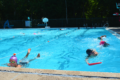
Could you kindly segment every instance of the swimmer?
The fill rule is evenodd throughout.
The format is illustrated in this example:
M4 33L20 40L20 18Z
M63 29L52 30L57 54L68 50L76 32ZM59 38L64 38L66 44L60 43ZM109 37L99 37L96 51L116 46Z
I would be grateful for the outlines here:
M91 49L87 49L86 52L88 56L86 58L86 63L89 64L88 59L94 57L98 55L98 52L95 50Z
M20 32L20 34L25 35L25 33Z
M110 45L101 39L100 44L98 44L103 46L104 47L108 47L106 46Z
M36 35L36 33L32 33L35 35Z
M25 35L25 33L21 33L24 35Z
M27 60L27 58L30 53L31 49L28 49L28 51L26 55L23 59L19 61L19 64L17 64L17 57L15 55L17 54L14 53L12 57L11 57L9 61L11 63L7 63L7 66L14 67L23 67L30 62L40 57L40 53L38 53L37 57L33 58L34 59Z
M102 40L103 37L106 37L106 35L104 35L100 37L97 38L100 40Z
M61 29L59 30L63 30L65 29Z

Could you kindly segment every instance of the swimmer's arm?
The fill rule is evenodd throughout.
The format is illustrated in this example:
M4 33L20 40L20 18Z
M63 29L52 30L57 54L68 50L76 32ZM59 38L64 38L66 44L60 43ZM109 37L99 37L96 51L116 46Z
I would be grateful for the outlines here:
M9 62L7 65L7 66L11 66Z
M22 66L21 65L17 65L17 68L21 68Z
M89 64L88 60L88 56L86 59L86 63Z

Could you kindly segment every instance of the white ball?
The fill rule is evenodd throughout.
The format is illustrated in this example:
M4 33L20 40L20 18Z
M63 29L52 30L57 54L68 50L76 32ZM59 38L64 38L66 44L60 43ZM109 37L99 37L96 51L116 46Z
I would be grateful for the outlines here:
M45 23L49 22L48 21L48 18L44 18L41 20Z

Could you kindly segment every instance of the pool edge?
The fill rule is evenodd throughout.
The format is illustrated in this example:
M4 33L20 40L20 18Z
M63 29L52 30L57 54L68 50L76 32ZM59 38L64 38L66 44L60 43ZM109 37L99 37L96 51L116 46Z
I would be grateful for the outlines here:
M20 73L27 74L34 74L39 75L37 74L46 76L49 75L53 76L52 75L54 76L55 75L59 76L63 75L64 76L61 77L65 77L64 74L65 75L71 77L73 76L74 78L76 76L86 78L92 77L95 78L93 77L104 78L118 78L120 80L120 73L115 73L101 72L94 72L80 71L73 71L59 70L53 70L41 69L37 69L25 68L21 68L7 67L0 67L0 72L4 72L9 73L7 72L12 73L22 74Z

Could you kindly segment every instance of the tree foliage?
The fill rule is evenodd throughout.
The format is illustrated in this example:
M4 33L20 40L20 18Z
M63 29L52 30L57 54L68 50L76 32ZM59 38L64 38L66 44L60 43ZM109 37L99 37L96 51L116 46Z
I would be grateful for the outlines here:
M119 0L66 0L67 4L66 4L65 5L65 0L0 0L0 20L7 20L5 19L14 20L25 20L29 16L33 19L41 19L43 17L49 17L47 18L51 19L66 18L66 5L67 5L67 12L68 18L86 18L103 17L101 18L108 17L112 17L114 12L118 12L119 10L116 9L116 2L120 2Z

